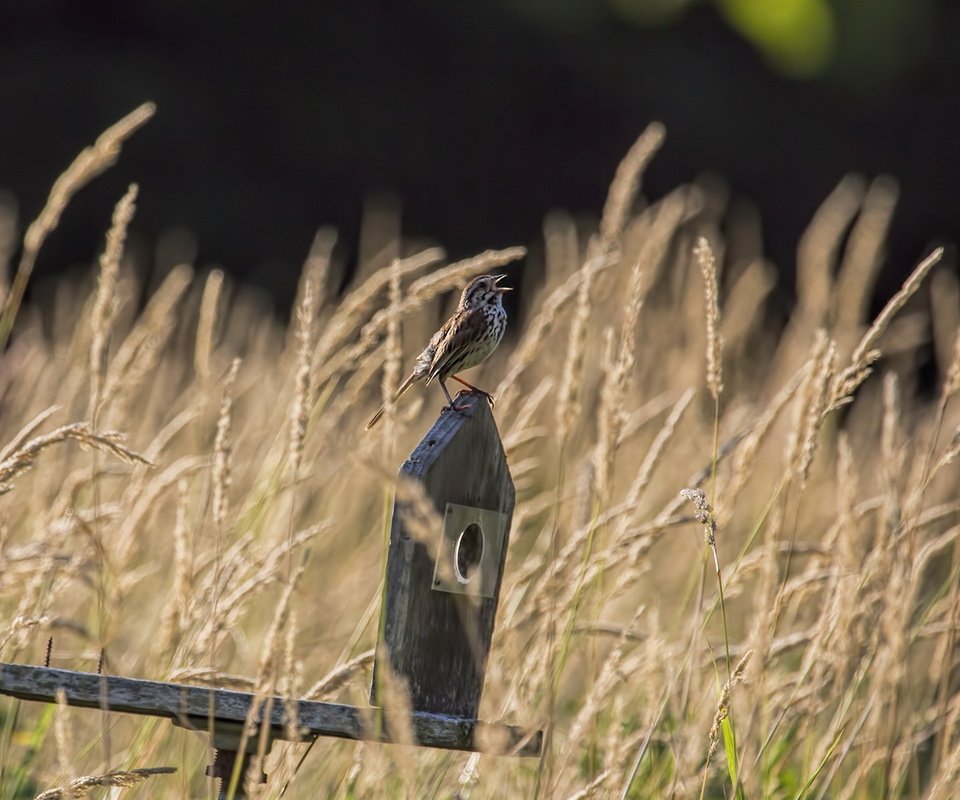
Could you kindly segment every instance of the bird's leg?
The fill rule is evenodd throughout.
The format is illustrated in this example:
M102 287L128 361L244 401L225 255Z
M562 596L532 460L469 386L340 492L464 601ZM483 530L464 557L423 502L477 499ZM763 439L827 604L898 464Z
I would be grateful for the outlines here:
M439 380L440 385L449 403L449 408L458 413L468 410L469 406L457 406L446 387L444 380Z
M492 408L495 404L495 399L493 395L465 381L457 375L451 375L452 378L473 392L484 396Z

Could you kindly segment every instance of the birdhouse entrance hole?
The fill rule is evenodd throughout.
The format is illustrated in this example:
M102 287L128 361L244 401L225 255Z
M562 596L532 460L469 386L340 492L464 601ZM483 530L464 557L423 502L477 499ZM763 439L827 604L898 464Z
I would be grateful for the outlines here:
M508 516L502 512L451 503L447 503L445 509L431 585L434 591L490 598L495 596L503 566L508 526Z
M459 535L455 550L455 567L457 580L461 583L466 584L473 578L481 562L484 548L483 530L476 522L468 524Z

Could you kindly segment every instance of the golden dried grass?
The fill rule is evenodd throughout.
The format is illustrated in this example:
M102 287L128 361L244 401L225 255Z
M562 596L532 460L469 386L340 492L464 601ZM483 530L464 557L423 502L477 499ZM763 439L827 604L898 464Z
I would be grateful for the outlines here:
M172 767L155 767L113 772L101 775L80 777L73 780L68 784L45 791L36 796L35 800L74 800L87 797L95 790L102 787L125 788L135 786L153 776L158 775L175 773L176 769Z
M960 770L960 689L956 677L960 584L960 436L960 345L948 276L933 297L918 291L944 253L928 255L874 321L863 318L896 194L892 183L845 178L816 215L800 249L797 307L784 327L768 321L769 271L754 253L738 253L719 236L722 204L706 186L684 187L649 205L636 199L644 168L663 141L656 125L640 139L617 174L598 231L584 249L570 219L554 215L547 225L547 279L476 382L500 381L496 411L519 492L481 716L549 729L550 747L541 770L519 759L321 741L301 763L302 745L260 749L271 781L258 791L269 797L371 796L572 797L756 797L803 797L949 797ZM133 194L118 207L92 297L65 291L18 320L15 337L0 363L0 650L4 659L36 661L52 633L58 666L92 669L102 644L116 673L249 689L290 707L297 696L366 704L375 639L387 513L395 490L419 540L436 542L437 515L415 488L392 485L397 463L425 431L443 400L430 389L393 409L390 440L364 434L362 425L422 342L408 340L423 316L439 322L447 297L473 275L517 261L525 249L507 248L445 266L439 249L398 255L337 297L328 278L333 235L321 230L306 260L291 321L286 330L238 290L226 296L217 270L197 288L189 264L174 269L140 311L125 303L136 279L120 257ZM36 707L0 703L0 782L52 783L70 769L108 773L96 715L58 709L48 738ZM129 767L160 758L186 773L171 797L203 794L204 746L182 732L126 720L110 735ZM128 120L73 166L30 233L24 262L5 301L0 339L10 331L35 252L78 187L110 162L150 109ZM941 391L933 402L915 390L924 355L895 322L908 304L933 318ZM707 551L679 491L688 486L710 533ZM393 716L405 717L403 683L388 676ZM729 662L752 655L748 682L730 692L743 673ZM721 264L749 265L721 285ZM38 731L31 761L22 731ZM44 314L57 320L42 330L33 321ZM55 427L54 414L80 421Z

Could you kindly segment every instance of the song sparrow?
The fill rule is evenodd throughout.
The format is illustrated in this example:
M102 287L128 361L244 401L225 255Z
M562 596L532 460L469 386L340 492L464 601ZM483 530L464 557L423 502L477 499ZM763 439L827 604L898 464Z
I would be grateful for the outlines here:
M437 378L451 409L458 410L445 384L446 380L451 377L471 390L484 395L492 402L492 396L466 382L455 373L478 365L491 355L503 337L507 318L502 303L502 294L511 289L497 285L504 276L482 275L472 280L463 290L457 310L435 334L416 360L414 370L400 386L394 398L394 403L416 382L425 379L427 384ZM385 409L383 405L366 426L368 431L378 422Z

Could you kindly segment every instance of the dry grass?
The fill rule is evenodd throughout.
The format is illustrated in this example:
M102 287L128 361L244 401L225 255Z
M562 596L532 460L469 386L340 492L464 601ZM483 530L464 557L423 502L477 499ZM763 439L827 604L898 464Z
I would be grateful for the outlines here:
M807 798L949 798L960 774L960 682L956 671L960 613L960 354L955 275L938 250L925 259L874 322L865 317L897 192L890 182L845 178L814 218L798 252L798 306L785 322L766 312L772 269L720 235L722 205L701 186L685 186L652 203L638 200L641 172L663 142L663 127L653 126L624 160L594 235L557 214L549 219L543 285L526 285L505 342L475 380L498 394L496 413L518 489L518 503L481 716L550 730L543 763L322 739L300 763L306 745L277 743L264 763L271 780L258 795L294 797ZM363 424L450 307L451 293L474 274L514 263L525 251L512 247L443 267L443 252L394 250L337 297L332 293L331 232L317 234L287 328L215 272L197 279L188 264L166 275L142 312L134 306L142 276L121 255L134 192L117 206L96 285L73 286L41 306L18 307L38 249L75 191L114 158L121 143L153 112L146 106L87 150L57 186L27 240L0 318L0 345L12 329L0 374L0 658L38 664L53 635L53 666L94 670L102 648L113 674L244 687L264 698L305 696L366 704L379 605L385 523L396 469L442 405L439 391L414 392L388 412L389 425L365 434ZM69 796L73 769L115 784L144 764L176 763L178 777L154 781L142 796L204 797L209 753L201 740L166 724L75 710L0 701L0 796L21 798L60 783ZM933 340L943 389L928 401L918 380ZM429 537L437 518L427 506L415 521ZM391 678L391 704L403 710L403 682Z
M175 768L169 767L160 767L156 768L143 768L127 771L119 771L97 776L86 776L75 779L66 785L47 790L37 795L36 800L74 800L87 797L99 787L106 787L125 788L135 786L140 783L155 775L175 773Z

